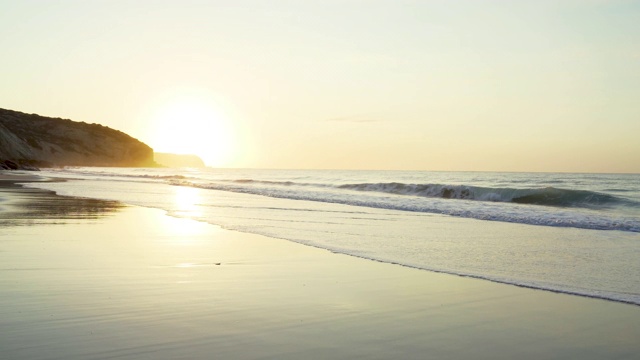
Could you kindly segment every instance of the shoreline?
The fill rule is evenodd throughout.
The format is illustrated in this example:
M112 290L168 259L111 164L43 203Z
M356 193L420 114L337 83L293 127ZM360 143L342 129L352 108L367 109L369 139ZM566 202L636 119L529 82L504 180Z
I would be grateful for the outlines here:
M337 254L341 254L363 260L384 263L416 270L484 281L527 289L542 291L547 291L553 293L607 301L635 306L640 306L640 304L633 301L583 293L560 289L503 281L489 277L479 275L460 273L409 265L390 261L386 261L355 254L347 254L336 252ZM31 182L46 181L60 181L60 179L55 179L51 180L36 174L10 174L4 175L0 172L0 188L3 183ZM94 217L96 212L110 212L112 207L125 206L135 206L118 201L114 201L86 198L82 198L84 202L94 203L86 206L90 208L95 207L99 208L104 207L106 208L92 211ZM278 238L273 239L288 241L304 246L308 246L333 253L334 251L322 247L291 240ZM59 199L80 199L72 196L60 196L52 192L53 197ZM39 191L48 192L50 191L31 188L23 191ZM253 233L239 231L242 233L251 234ZM207 223L213 226L220 226L215 224Z
M87 219L97 219L116 211L126 205L117 201L113 201L67 196L59 196L55 192L41 189L24 187L17 183L50 181L40 176L27 174L17 174L5 175L0 172L0 225L33 225Z
M0 286L5 294L0 300L0 347L9 359L67 358L74 359L119 357L128 358L223 358L424 358L426 354L434 358L532 358L632 358L640 352L640 313L638 306L520 287L372 261L283 240L231 231L197 221L170 217L162 210L123 205L99 213L90 209L105 203L81 203L87 199L71 198L65 207L75 203L75 212L59 212L61 198L47 191L3 186L1 195L13 210L39 208L38 218L25 217L25 211L2 212L14 222L4 223L0 239Z

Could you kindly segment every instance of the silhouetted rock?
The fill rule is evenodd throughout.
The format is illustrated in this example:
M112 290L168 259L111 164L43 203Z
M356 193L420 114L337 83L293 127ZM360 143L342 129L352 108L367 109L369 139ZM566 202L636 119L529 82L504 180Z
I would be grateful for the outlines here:
M5 159L16 165L18 169L37 169L37 167L66 166L98 166L143 167L157 166L153 159L153 150L147 145L122 132L97 124L91 124L63 119L47 117L4 109L0 109L0 164L4 163L6 167L13 169L13 165L8 165Z
M195 155L176 154L166 153L155 153L154 156L155 161L160 165L168 167L206 167L202 159Z
M7 169L12 170L16 170L19 168L18 164L10 160L5 160L4 163Z

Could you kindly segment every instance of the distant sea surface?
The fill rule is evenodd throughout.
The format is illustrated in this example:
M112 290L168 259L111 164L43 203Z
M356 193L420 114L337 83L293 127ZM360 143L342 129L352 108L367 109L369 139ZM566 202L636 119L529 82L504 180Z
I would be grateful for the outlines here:
M361 171L262 170L217 169L66 168L41 171L43 176L68 179L64 182L31 183L26 186L49 189L63 195L116 200L135 205L164 209L172 216L185 217L218 225L228 229L280 238L349 255L416 268L478 278L515 285L640 305L640 174L607 174Z

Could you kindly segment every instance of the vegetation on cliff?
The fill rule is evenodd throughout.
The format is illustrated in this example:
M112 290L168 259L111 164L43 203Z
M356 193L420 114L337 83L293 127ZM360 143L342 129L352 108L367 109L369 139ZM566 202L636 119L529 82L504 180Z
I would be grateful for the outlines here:
M11 163L15 164L20 168L28 168L34 166L46 167L59 166L100 166L141 167L158 166L154 161L153 149L140 141L120 131L97 124L91 124L58 118L54 118L4 109L0 109L0 168L12 168Z

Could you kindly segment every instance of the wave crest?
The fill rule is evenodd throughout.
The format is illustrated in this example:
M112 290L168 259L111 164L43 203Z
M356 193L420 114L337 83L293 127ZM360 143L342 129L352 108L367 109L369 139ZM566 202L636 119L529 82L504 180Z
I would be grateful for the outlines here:
M338 186L339 188L354 191L364 191L386 193L400 195L416 196L449 199L460 199L499 202L510 202L523 204L565 207L583 207L587 208L602 207L627 203L624 199L610 195L591 191L563 189L551 187L519 189L509 188L491 188L461 185L425 184L379 183L365 183L361 184L347 184Z

